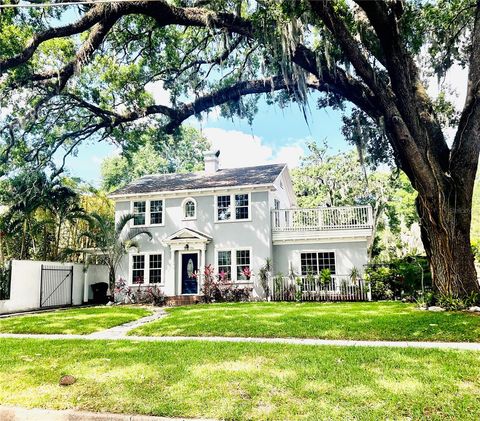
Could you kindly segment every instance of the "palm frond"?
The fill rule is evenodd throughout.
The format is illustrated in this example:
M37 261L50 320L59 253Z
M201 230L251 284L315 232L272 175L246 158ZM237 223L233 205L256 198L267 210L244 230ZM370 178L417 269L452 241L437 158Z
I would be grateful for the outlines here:
M135 215L131 213L123 215L122 215L116 224L115 229L117 236L119 236L127 224L130 220L134 219Z

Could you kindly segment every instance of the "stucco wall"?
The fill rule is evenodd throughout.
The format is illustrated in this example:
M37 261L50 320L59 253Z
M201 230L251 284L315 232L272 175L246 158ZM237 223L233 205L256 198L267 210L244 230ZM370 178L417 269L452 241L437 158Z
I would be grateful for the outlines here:
M84 299L84 288L90 289L91 284L97 282L108 282L108 270L105 266L99 265L90 265L86 274L93 273L97 275L89 277L90 281L85 282L83 264L77 264L53 262L31 261L25 261L13 260L11 270L11 278L10 299L0 301L0 314L5 313L24 311L36 309L40 308L40 291L41 269L42 265L73 267L73 284L72 297L73 305L79 305L83 303Z
M273 245L273 272L276 274L281 273L285 275L289 275L289 270L290 266L296 274L301 274L300 259L301 252L316 251L331 251L335 252L336 264L336 275L348 275L351 269L355 266L362 274L367 261L367 241L353 241L349 242L304 244L295 244Z
M256 274L267 258L271 256L271 240L270 213L268 192L251 192L251 221L215 222L214 214L215 210L215 195L193 196L197 203L197 219L192 221L182 220L182 203L185 197L171 198L165 198L164 211L165 225L147 227L153 236L152 242L145 236L139 237L139 252L163 252L165 273L164 277L165 283L164 290L167 295L175 295L176 268L172 267L170 247L164 245L162 241L177 231L183 228L190 228L208 235L212 237L212 241L207 245L206 256L206 264L215 265L215 248L231 249L251 247L251 269ZM117 272L117 276L129 280L129 256L124 256ZM116 202L116 219L130 212L130 202Z

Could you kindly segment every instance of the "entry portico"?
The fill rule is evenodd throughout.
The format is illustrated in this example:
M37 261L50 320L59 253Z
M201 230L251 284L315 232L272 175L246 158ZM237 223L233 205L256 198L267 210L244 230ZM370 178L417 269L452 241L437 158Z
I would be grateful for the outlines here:
M175 295L199 295L201 287L201 276L197 276L199 269L205 267L206 263L206 252L207 244L211 242L212 237L204 233L188 228L184 228L177 231L165 239L163 242L165 246L170 247L170 266L173 270L176 279L175 286Z

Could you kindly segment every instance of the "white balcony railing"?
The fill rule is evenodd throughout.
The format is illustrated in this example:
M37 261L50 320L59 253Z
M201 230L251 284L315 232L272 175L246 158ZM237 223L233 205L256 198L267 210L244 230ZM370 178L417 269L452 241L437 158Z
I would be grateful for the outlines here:
M306 209L302 208L282 209L272 210L272 229L274 232L297 231L315 231L338 230L372 229L373 225L372 208L369 206L354 206L352 207L323 207Z

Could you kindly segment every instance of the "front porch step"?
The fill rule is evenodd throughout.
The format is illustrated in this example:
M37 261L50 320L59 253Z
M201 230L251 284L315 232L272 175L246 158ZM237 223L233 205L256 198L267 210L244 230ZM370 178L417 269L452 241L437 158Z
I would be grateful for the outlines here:
M177 306L188 305L197 304L202 302L202 297L200 296L195 295L191 296L180 295L178 296L174 296L166 297L166 305L169 306Z

